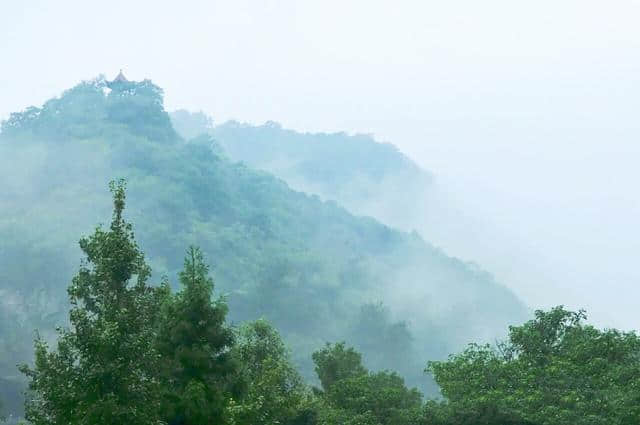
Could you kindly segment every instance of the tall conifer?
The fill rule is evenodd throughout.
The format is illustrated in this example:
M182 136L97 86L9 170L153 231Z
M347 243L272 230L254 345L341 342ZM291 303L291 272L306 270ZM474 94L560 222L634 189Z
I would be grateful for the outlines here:
M158 348L162 358L162 371L164 379L163 417L171 425L201 425L225 423L224 413L227 403L234 391L232 383L236 368L230 354L230 350L234 340L233 332L225 324L227 305L222 299L212 300L213 280L209 277L208 268L199 249L192 246L188 251L180 277L182 288L166 305L161 324L158 342Z
M33 368L25 366L21 368L29 379L30 394L26 402L26 418L35 425L112 425L154 425L160 423L159 381L156 376L158 358L154 346L157 307L162 291L147 285L150 269L135 241L131 225L124 220L125 186L123 181L110 183L114 205L112 222L107 231L99 226L91 236L81 239L80 246L86 257L68 289L71 308L69 316L70 328L60 328L56 349L50 349L44 340L37 338L35 344L35 364Z

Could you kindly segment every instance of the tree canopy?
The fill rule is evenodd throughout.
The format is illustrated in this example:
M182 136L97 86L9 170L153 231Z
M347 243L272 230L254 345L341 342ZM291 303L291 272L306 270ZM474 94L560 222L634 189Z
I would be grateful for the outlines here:
M328 344L321 350L314 352L313 359L316 365L316 371L323 389L317 392L327 406L319 413L326 424L368 424L391 425L413 424L420 416L421 401L422 395L415 389L408 389L402 378L395 373L386 371L370 372L363 366L361 354L343 343Z
M585 312L571 312L559 306L548 311L536 311L534 319L520 326L512 326L507 340L496 347L473 345L462 353L451 356L449 360L432 362L428 365L448 402L457 410L474 412L496 410L535 424L550 425L613 424L617 425L637 423L640 417L638 384L640 386L640 339L635 332L623 332L613 329L600 330L584 322Z
M25 416L33 425L96 425L130 423L144 425L243 424L267 425L552 425L635 424L640 418L640 339L636 333L608 329L600 330L586 323L586 314L557 307L547 311L536 311L534 318L518 326L510 326L507 339L493 346L475 344L443 361L430 361L428 367L440 387L443 399L423 402L421 393L394 371L367 369L362 354L344 342L326 344L311 355L321 388L310 388L291 361L290 351L275 327L262 318L234 327L227 324L228 306L223 298L213 296L214 284L201 251L195 247L189 248L180 273L181 290L174 294L165 278L159 285L150 285L151 270L135 240L132 225L124 219L125 188L124 181L111 182L113 212L110 227L97 226L93 234L79 241L85 258L68 288L70 326L59 329L53 349L42 336L35 339L35 365L20 367L30 383ZM378 317L381 309L369 305L363 315Z
M144 425L158 424L160 402L158 389L159 383L155 374L158 358L154 347L155 327L159 291L146 283L151 271L134 239L131 225L124 220L125 193L123 182L111 182L114 210L111 226L106 230L98 226L93 235L80 240L80 246L86 257L68 289L71 308L69 313L70 329L60 329L56 348L50 350L46 341L40 338L35 341L35 367L22 366L22 370L29 379L29 398L26 404L26 418L35 425L54 424L120 424L124 423Z
M169 296L164 303L157 341L157 350L161 358L161 378L165 390L162 394L162 405L163 419L170 425L195 425L207 423L224 423L227 399L238 391L232 378L236 373L236 364L231 354L234 338L233 330L225 324L227 309L226 303L220 299L212 302L214 285L201 252L198 247L190 247L185 258L184 267L180 274L182 290L173 296Z

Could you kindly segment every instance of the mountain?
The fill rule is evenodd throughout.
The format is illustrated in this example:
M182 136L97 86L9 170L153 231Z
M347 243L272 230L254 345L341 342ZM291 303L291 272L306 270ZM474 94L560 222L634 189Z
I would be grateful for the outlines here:
M134 223L136 236L159 281L165 275L174 284L187 246L199 244L212 266L217 292L227 296L233 323L266 316L286 338L304 375L311 380L313 373L309 354L327 341L348 340L362 350L369 366L375 369L392 368L400 371L411 383L434 395L434 384L422 371L428 359L438 359L474 340L490 340L503 334L503 329L528 317L528 310L516 296L480 268L451 257L422 239L418 234L399 231L371 218L353 215L337 203L292 189L287 183L269 173L234 160L219 136L202 135L186 140L176 132L163 105L163 91L150 81L111 83L100 77L80 84L41 106L10 115L0 131L0 178L4 184L0 197L0 240L0 377L16 389L19 384L14 364L30 360L33 328L48 336L56 325L64 325L67 306L65 289L79 266L78 238L91 232L96 223L109 221L110 201L106 183L115 177L128 179L128 219ZM376 177L374 162L384 169L385 152L395 151L384 145L377 159L361 163L372 164L371 176ZM340 164L343 176L349 173L349 163Z
M209 134L233 161L241 161L251 167L269 172L284 180L294 189L318 195L321 199L334 200L355 214L372 216L388 224L410 230L421 220L425 212L422 200L434 183L432 174L422 169L392 144L377 142L372 136L363 134L349 135L345 133L304 133L282 128L278 123L270 122L257 126L230 120L214 127L212 119L202 112L193 113L185 110L178 110L170 114L173 125L184 138L192 138L202 134Z

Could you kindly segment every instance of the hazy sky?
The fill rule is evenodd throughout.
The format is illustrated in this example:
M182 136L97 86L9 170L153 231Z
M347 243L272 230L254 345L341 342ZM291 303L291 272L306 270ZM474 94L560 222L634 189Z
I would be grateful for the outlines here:
M203 109L219 122L232 118L257 123L272 119L294 129L373 133L379 140L391 142L438 176L438 195L447 216L457 220L441 226L433 218L424 228L426 238L444 247L451 254L480 263L517 292L533 307L564 303L588 308L599 323L638 328L637 300L640 293L640 228L639 224L640 140L640 1L539 0L355 1L132 1L0 0L0 118L33 104L37 105L84 79L106 73L110 78L121 68L132 79L150 78L165 89L167 108Z

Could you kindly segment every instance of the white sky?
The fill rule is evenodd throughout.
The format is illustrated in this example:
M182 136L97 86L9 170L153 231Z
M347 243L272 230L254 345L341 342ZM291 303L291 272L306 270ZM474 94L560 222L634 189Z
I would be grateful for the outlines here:
M640 293L640 272L637 255L640 251L639 203L640 123L640 0L554 0L380 1L376 0L268 1L136 1L0 0L0 118L33 104L37 105L78 82L105 73L111 77L122 67L130 79L150 78L165 89L167 108L203 109L219 122L232 118L258 123L273 119L290 128L305 130L365 132L396 145L439 178L442 197L460 225L426 226L426 238L446 248L448 253L479 262L536 308L562 303L586 307L600 324L638 328L637 298Z

